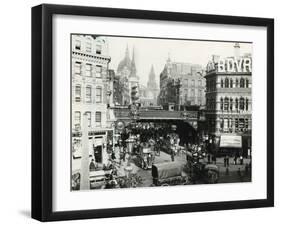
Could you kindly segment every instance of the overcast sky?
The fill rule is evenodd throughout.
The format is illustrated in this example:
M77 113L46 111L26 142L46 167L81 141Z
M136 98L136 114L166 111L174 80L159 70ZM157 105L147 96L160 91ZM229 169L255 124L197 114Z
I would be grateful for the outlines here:
M219 55L222 57L234 56L234 43L230 42L217 42L203 41L181 40L158 39L142 38L112 37L107 37L109 45L109 54L111 57L110 68L116 70L120 61L124 58L127 44L128 45L131 59L132 57L132 50L135 46L135 55L137 74L140 78L140 83L146 85L151 66L153 63L155 71L158 85L159 83L159 76L164 67L169 54L172 61L199 64L205 67L210 59L212 55ZM252 53L252 44L244 43L240 43L240 54L248 53Z

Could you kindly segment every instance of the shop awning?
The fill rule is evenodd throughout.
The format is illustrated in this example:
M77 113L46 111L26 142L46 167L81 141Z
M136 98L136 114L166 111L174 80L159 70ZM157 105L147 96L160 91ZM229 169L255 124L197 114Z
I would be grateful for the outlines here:
M241 136L233 135L222 135L220 139L220 147L229 148L242 148L242 138Z

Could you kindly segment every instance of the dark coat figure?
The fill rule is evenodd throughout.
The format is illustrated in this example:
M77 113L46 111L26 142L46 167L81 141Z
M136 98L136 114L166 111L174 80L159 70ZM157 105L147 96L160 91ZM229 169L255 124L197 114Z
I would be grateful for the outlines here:
M171 160L174 161L174 155L175 155L173 150L171 153Z
M112 152L111 157L112 160L115 160L116 159L115 154L116 153Z
M90 163L89 168L90 171L94 171L96 167L93 159L92 159Z
M207 157L208 161L208 165L210 163L211 159L211 155L209 153Z
M249 169L249 164L246 164L245 169L245 174L248 175Z
M229 156L227 154L226 159L226 166L229 167Z
M228 166L227 165L226 157L224 157L224 167Z
M212 160L214 163L215 165L216 163L216 155L213 155Z

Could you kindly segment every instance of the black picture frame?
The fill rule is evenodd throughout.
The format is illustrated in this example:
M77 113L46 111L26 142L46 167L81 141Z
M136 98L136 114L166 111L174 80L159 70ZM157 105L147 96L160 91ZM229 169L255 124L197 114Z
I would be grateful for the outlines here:
M150 11L126 9L73 6L43 4L32 8L32 218L43 221L71 220L75 219L98 218L132 216L139 215L162 214L201 211L222 210L265 207L270 207L274 206L274 19L230 16L194 14L171 12ZM52 211L52 202L53 198L52 191L52 113L53 109L52 94L53 87L52 70L52 19L55 14L105 17L170 21L174 21L231 25L244 25L251 26L266 27L267 31L267 173L267 198L254 200L217 202L186 204L177 204L154 206L148 206L124 208L97 209L91 210L79 210L56 212Z

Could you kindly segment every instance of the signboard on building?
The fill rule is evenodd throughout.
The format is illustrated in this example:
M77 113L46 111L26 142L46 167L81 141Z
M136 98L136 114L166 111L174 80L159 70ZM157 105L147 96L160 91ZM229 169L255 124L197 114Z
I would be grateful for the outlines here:
M220 147L231 148L242 148L242 138L241 136L233 135L222 135L220 139Z

